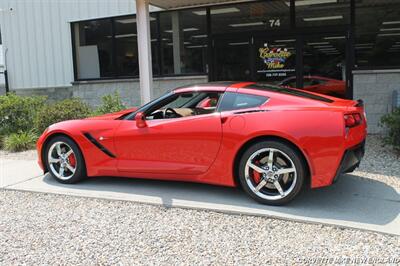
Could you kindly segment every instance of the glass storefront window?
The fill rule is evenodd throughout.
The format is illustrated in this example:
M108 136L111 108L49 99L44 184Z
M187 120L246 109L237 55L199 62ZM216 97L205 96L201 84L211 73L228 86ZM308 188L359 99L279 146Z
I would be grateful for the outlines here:
M74 23L73 26L75 42L75 59L77 70L77 79L94 79L120 77L137 77L139 73L136 22L135 16L126 16L122 17L87 21ZM157 27L155 16L151 16L150 19L153 74L159 75Z
M250 31L275 30L288 29L290 26L290 4L288 0L272 0L263 2L247 3L212 7L210 11L212 31L212 34Z
M350 0L295 0L296 24L297 27L312 27L331 26L346 25L350 24Z
M245 38L217 39L214 42L214 75L216 80L227 80L238 81L251 80L250 57L250 42L249 38L243 37Z
M207 33L206 10L202 8L203 9L197 9L181 11L164 12L160 13L161 46L162 52L161 60L162 64L163 74L186 74L205 73L207 59L206 55L207 49Z
M400 1L380 0L365 0L361 2L356 2L356 28L355 49L356 67L396 67L400 66Z
M135 76L139 75L138 54L137 40L136 27L136 19L131 16L127 17L119 18L114 20L115 24L115 30L116 60L116 64L117 70L120 76Z
M305 38L303 49L303 89L337 97L345 98L346 93L346 40L345 36L337 35L327 35L309 36L305 36Z
M77 71L77 75L79 79L92 79L115 76L115 69L113 63L112 22L112 19L103 19L101 20L96 20L78 23L74 25L75 35L75 48Z

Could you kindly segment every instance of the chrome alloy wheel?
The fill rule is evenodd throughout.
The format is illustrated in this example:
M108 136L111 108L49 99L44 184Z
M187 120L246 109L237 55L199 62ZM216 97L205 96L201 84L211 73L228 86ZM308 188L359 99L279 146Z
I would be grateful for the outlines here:
M290 194L295 187L297 179L297 172L294 164L291 158L281 150L273 148L264 148L258 150L251 155L247 161L245 167L245 179L250 189L259 197L268 200L276 200L281 199Z
M48 152L48 162L51 170L54 175L58 178L62 180L67 180L71 178L74 174L76 170L77 166L77 161L74 153L71 147L67 143L59 141L52 144Z

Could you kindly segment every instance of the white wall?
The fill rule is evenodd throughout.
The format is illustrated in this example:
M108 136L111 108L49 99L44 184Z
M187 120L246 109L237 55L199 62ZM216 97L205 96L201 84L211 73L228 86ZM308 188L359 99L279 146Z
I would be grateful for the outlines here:
M3 88L5 85L5 81L3 71L4 73L4 62L3 47L1 43L0 46L0 96L3 92Z
M11 89L58 87L70 86L73 79L73 66L70 22L94 18L114 16L129 14L135 14L136 4L134 0L0 0L0 25L2 34L3 46L8 48L7 63L10 85Z

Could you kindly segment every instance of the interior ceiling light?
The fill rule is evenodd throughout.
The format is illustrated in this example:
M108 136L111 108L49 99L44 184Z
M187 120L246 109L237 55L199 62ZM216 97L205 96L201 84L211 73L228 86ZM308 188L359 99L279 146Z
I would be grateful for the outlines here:
M184 28L182 31L187 32L200 30L197 28ZM165 30L164 32L168 33L172 33L174 31L170 30Z
M344 39L347 37L343 36L334 36L330 37L324 37L325 40L333 40L340 39Z
M193 45L189 46L186 46L186 48L205 48L208 46L206 45Z
M257 22L243 23L233 24L229 24L229 26L234 27L240 27L255 26L265 25L265 23L260 21L261 22Z
M115 35L115 38L123 38L134 37L137 35L135 34L121 34L119 35Z
M314 48L332 48L332 45L316 45L318 46L314 46Z
M329 16L319 17L315 17L303 18L304 21L309 22L316 21L333 20L343 19L343 16L341 15L338 15L334 16Z
M400 21L386 21L388 22L384 22L381 24L385 25L400 24Z
M274 42L281 43L284 42L282 43L289 42L294 42L297 40L293 39L288 39L284 40L275 40Z
M400 35L400 33L387 33L383 34L378 34L377 36L381 37L390 36L396 36Z
M318 50L323 51L337 51L337 49L333 47L331 48L321 48Z
M125 24L129 24L136 23L136 18L129 18L125 19L120 19L114 20L118 23ZM152 17L150 17L149 20L151 21L155 21L156 19Z
M400 30L400 28L384 28L380 29L380 31L395 31Z
M295 1L295 6L302 6L313 5L324 4L337 3L337 0L305 0L301 1ZM286 1L285 4L288 6L290 6L290 1Z
M193 38L206 38L207 36L207 34L203 34L205 35L196 35L190 36Z
M373 43L362 43L358 44L355 44L355 46L372 46L375 44Z
M246 45L250 43L248 42L236 42L232 43L230 43L228 44L232 46L239 45Z
M222 14L231 13L240 12L240 10L238 8L234 7L227 7L229 8L224 8L212 9L210 10L210 14L214 14L214 15L218 14ZM202 10L198 11L193 11L194 14L199 15L206 15L206 10Z
M307 45L318 45L331 44L328 42L315 42L311 43L307 43Z

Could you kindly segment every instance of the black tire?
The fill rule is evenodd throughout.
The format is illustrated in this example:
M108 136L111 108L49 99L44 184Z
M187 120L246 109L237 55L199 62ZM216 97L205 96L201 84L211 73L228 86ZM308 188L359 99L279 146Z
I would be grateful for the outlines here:
M261 141L254 144L249 147L243 154L240 160L238 171L238 175L240 183L245 192L251 197L257 201L263 204L272 205L283 205L289 202L295 198L299 193L302 189L307 173L305 164L306 163L299 152L290 145L283 142L270 140L272 141ZM296 179L293 178L292 184L294 184L294 186L289 193L281 198L275 199L267 199L262 197L258 195L252 189L246 180L246 175L245 171L247 162L252 155L258 151L269 148L278 150L286 154L290 158L291 162L296 170ZM261 191L267 188L263 188L260 189L258 194L262 194L265 196ZM280 179L282 175L278 175Z
M84 159L82 154L78 146L73 140L68 137L64 136L56 136L49 141L46 145L44 154L43 159L49 172L54 179L59 182L65 184L71 184L76 183L80 181L86 177L86 168ZM71 177L65 178L59 178L56 173L52 172L54 168L56 171L57 163L53 165L53 169L50 165L48 158L49 151L52 146L56 143L60 143L60 142L65 144L69 146L72 150L74 155L75 161L75 169L74 173L70 172Z

